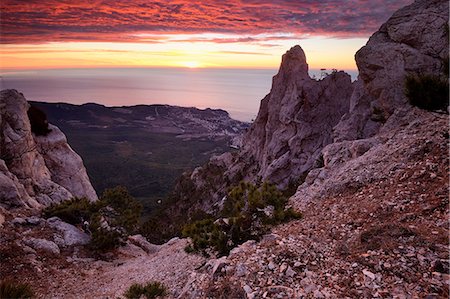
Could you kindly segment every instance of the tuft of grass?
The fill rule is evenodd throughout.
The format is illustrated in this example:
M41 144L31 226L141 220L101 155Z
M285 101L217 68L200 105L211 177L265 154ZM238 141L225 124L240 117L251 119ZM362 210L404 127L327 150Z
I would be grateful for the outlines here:
M131 285L124 295L127 299L138 299L142 297L143 296L148 299L161 298L162 298L167 295L167 289L162 283L158 282L150 282L145 285L135 283Z
M29 285L24 283L18 283L11 281L1 281L0 284L0 299L18 299L33 298L35 297L34 293Z

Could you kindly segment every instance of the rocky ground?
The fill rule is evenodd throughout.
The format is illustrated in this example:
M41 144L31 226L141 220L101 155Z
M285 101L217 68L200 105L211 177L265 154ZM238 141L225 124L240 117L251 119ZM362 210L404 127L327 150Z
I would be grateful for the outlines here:
M188 240L175 238L163 245L159 246L140 241L142 237L131 240L123 247L107 255L96 256L79 242L71 245L55 241L60 235L47 221L36 216L24 216L8 219L1 230L0 245L0 254L2 258L2 265L0 269L0 277L11 280L29 284L35 292L38 298L123 298L122 296L133 283L145 283L156 281L163 283L167 288L169 298L177 298L182 291L189 278L190 273L204 264L205 258L197 255L187 254L184 250ZM80 240L79 236L73 236L65 240ZM82 231L72 226L73 231L78 230L82 236Z
M393 15L355 56L360 75L349 100L349 111L335 115L336 121L313 135L299 134L298 128L308 133L308 124L317 128L314 114L328 121L321 109L309 110L311 104L307 95L328 89L306 77L307 64L302 49L295 46L285 57L271 93L262 104L261 113L241 147L249 150L213 158L205 169L197 169L179 187L180 200L175 202L180 214L186 221L189 209L205 206L204 211L218 203L224 194L218 195L237 179L255 179L259 171L273 174L261 178L285 181L291 175L301 184L290 199L290 204L304 215L301 219L275 227L259 241L249 241L232 250L229 256L210 260L184 251L187 240L174 239L160 246L150 244L137 235L129 239L127 245L108 255L96 256L85 247L86 236L80 229L53 219L40 219L37 208L62 200L54 190L79 189L52 182L59 168L46 168L51 161L33 147L41 141L30 134L30 125L16 122L26 118L27 105L24 98L21 105L11 105L20 94L8 90L0 107L4 134L0 167L0 198L6 208L0 208L0 277L29 283L40 298L118 298L134 282L160 281L167 286L171 298L449 298L449 152L448 111L430 112L410 106L405 96L404 79L411 72L426 72L440 76L448 53L448 35L442 35L448 23L448 2L441 0L418 0ZM332 84L327 97L334 99L334 92L349 90ZM227 117L223 112L206 111L213 119ZM350 85L349 77L338 72L330 77L340 77ZM298 173L289 170L298 169L303 162L310 166ZM131 112L121 107L116 113L125 116ZM154 114L160 116L164 108L152 108ZM189 124L192 120L194 110L188 112ZM143 114L144 119L150 116L147 107ZM165 117L164 124L174 125ZM189 192L182 192L184 184ZM274 142L265 142L272 136Z
M154 280L163 282L170 291L169 298L447 298L449 281L448 228L448 135L445 130L446 116L417 110L409 116L417 121L386 132L391 135L389 139L380 134L376 146L341 164L326 160L324 168L335 167L331 175L324 173L320 184L308 178L291 199L291 204L303 212L303 219L276 227L259 242L250 241L234 249L229 256L211 260L183 252L188 240L174 240L162 246L151 246L147 252L130 243L105 260L98 259L80 247L68 247L56 238L49 222L26 214L19 220L7 219L2 236L2 251L2 276L17 277L31 284L41 297L64 298L117 298L134 282L142 283ZM29 243L33 238L55 240L61 252L53 252L52 246ZM342 173L348 173L354 180L346 180ZM369 169L366 163L376 166ZM346 144L351 149L356 145Z
M362 171L365 162L372 163L374 158L380 160L369 176L357 172L349 173L353 178L353 182L342 180L340 184L346 184L347 190L333 195L338 182L325 179L322 184L333 183L335 188L324 189L325 193L317 192L314 200L307 196L305 201L301 200L302 194L296 194L291 200L292 204L303 211L303 219L277 227L259 243L250 241L233 251L228 258L209 263L216 264L216 273L210 266L195 275L188 298L210 297L227 298L306 298L448 298L449 275L448 234L448 156L447 152L448 136L445 129L446 118L438 115L430 116L422 120L421 125L430 125L429 130L424 131L413 122L399 130L389 132L394 136L382 145L384 157L374 148L352 163L353 171ZM298 192L309 191L305 182ZM309 192L317 191L317 186Z

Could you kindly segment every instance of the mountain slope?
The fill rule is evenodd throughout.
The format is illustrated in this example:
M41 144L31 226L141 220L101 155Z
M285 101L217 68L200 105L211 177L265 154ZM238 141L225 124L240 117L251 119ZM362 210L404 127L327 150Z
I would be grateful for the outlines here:
M62 103L52 103L32 102L32 104L46 112L50 122L54 123L64 131L71 145L82 156L94 187L98 193L118 185L125 186L133 196L139 198L146 206L148 211L152 211L157 201L163 199L172 188L175 181L184 171L189 171L206 162L211 155L230 151L230 144L237 148L241 142L241 136L249 124L231 119L226 111L221 110L189 108L164 105L146 105L115 107L108 107L96 104L75 105Z
M418 0L394 14L355 56L360 74L351 98L349 110L333 129L333 141L321 150L322 163L309 171L304 181L290 199L291 205L303 212L303 219L277 227L259 242L250 241L233 250L229 257L218 260L223 270L211 276L213 269L206 267L195 273L184 298L199 298L216 297L223 293L233 294L239 298L448 298L449 264L448 211L448 119L446 114L424 111L409 105L404 92L406 74L428 74L443 77L444 66L448 61L448 2Z
M211 159L206 165L183 177L174 192L178 206L173 208L173 215L188 210L202 210L215 213L220 208L220 203L230 186L235 185L241 180L256 182L271 181L283 189L294 190L303 183L305 178L310 171L324 166L325 155L331 156L336 147L343 147L342 151L358 151L353 158L361 155L378 142L372 140L349 142L372 137L383 130L388 131L402 125L402 120L413 108L408 102L404 89L406 76L413 74L443 75L448 56L448 3L444 1L418 1L398 11L371 37L366 45L356 53L355 57L360 73L357 81L352 84L347 74L336 72L319 81L308 78L306 57L300 47L294 47L283 56L279 72L274 78L271 92L262 100L259 115L243 139L242 149L237 153L224 155ZM314 170L311 175L318 174Z

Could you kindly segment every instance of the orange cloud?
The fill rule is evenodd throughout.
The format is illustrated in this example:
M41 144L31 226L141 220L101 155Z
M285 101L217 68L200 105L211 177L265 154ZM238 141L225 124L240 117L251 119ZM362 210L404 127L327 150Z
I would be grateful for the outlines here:
M157 35L172 33L231 33L243 36L234 40L214 39L209 40L217 43L234 42L258 42L252 35L267 34L266 41L280 39L280 37L272 34L279 32L289 33L300 36L309 34L336 37L350 37L367 36L377 28L396 9L412 1L410 0L375 0L371 1L353 0L344 0L340 1L330 0L317 1L309 0L280 0L276 1L262 0L233 0L229 1L215 0L198 1L180 0L169 1L161 0L126 0L83 0L79 1L71 0L4 0L0 2L1 13L1 43L12 44L76 41L141 42L153 43L166 42ZM141 36L150 33L151 37Z

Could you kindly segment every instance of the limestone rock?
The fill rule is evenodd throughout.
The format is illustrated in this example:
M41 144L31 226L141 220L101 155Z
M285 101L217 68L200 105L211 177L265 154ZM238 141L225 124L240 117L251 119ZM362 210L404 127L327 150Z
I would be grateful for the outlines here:
M271 91L261 102L260 109L255 121L244 137L240 151L236 153L228 153L211 158L207 164L194 170L191 174L185 174L178 183L173 193L177 198L177 204L173 206L172 214L185 217L187 211L201 210L213 214L220 210L225 200L229 187L238 184L241 180L253 182L262 181L270 181L283 189L291 185L297 185L300 178L316 165L323 148L332 142L332 129L348 111L353 87L350 76L342 71L336 71L319 81L309 77L305 53L300 46L295 46L284 54L278 74L274 76Z
M132 244L141 248L148 254L152 254L158 252L160 246L152 244L145 239L142 235L132 235L134 236L129 236L128 239L130 242Z
M322 80L317 81L309 77L305 54L300 46L295 46L284 55L278 74L274 77L271 91L262 101L258 115L253 125L245 136L242 157L249 157L257 166L257 176L276 183L283 188L311 169L318 157L321 149L332 141L331 130L349 109L350 96L353 90L350 76L343 72L334 72Z
M351 140L365 138L375 135L397 108L410 108L404 93L404 86L405 76L410 73L438 74L442 72L448 57L448 30L447 34L449 2L444 0L419 0L399 10L369 39L368 43L357 52L355 57L359 72L359 77L350 101L350 110L336 127L333 135L335 141Z
M74 152L68 143L66 138L59 128L49 124L51 131L47 136L35 136L35 140L37 145L38 150L44 159L45 163L51 174L51 178L54 182L68 190L74 197L86 197L93 200L97 199L97 196L91 184L82 160L80 156Z
M90 236L71 224L64 222L57 217L52 217L46 220L49 226L57 230L59 234L55 236L55 241L59 246L66 247L76 245L87 245L90 241Z
M51 241L43 239L35 238L28 238L23 241L25 245L26 245L38 251L40 250L51 254L58 255L60 254L60 250L58 246L58 245Z
M15 90L2 90L0 96L0 204L8 208L24 206L30 208L37 208L72 198L76 196L80 197L84 196L92 200L98 199L90 183L81 159L69 146L62 132L54 126L50 126L51 132L46 136L37 136L31 132L31 126L27 113L29 105L23 95Z

